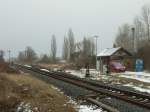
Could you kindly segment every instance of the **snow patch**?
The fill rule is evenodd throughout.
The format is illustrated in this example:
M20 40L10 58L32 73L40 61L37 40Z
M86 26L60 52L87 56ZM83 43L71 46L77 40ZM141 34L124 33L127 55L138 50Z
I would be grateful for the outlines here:
M45 69L40 69L41 71L50 72L49 70Z
M150 89L147 89L139 87L134 87L134 89L140 91L141 92L150 93Z
M137 80L143 82L150 83L150 73L142 72L128 72L127 70L127 72L120 74L119 78L120 77L123 77Z
M79 112L102 112L102 109L93 109L97 107L93 106L90 106L84 105L80 105L79 108Z
M66 72L70 73L72 75L76 76L80 78L85 78L86 71L87 70L83 68L81 69L79 70L81 71L73 70L66 70ZM99 76L100 72L94 69L89 69L91 79L95 80L99 80L101 78Z
M103 112L101 108L97 108L97 106L87 105L80 105L70 97L68 96L69 101L66 103L69 103L75 105L75 109L79 112Z
M23 65L26 67L31 68L31 66L29 65Z
M131 83L123 85L129 87L130 87L138 91L148 93L150 94L150 89L139 87L135 86Z
M81 73L80 71L72 70L67 70L64 72L70 73L70 74L81 78L85 78L85 74Z
M33 110L39 111L38 110L38 108L36 107L32 109L31 105L29 104L31 103L27 103L21 102L17 108L16 112L35 112Z
M69 96L66 97L70 100L67 102L68 103L63 105L66 106L68 104L73 104L75 109L79 112L103 112L102 109L94 109L97 107L95 106L81 105L80 105ZM51 86L52 88L60 92L62 93L60 94L64 94L61 90L54 86Z
M62 94L63 94L65 93L58 88L52 85L51 84L51 88L57 91Z

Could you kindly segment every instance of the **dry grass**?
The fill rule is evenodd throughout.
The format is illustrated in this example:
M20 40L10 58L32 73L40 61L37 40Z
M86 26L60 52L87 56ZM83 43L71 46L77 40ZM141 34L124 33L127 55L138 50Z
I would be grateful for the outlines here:
M15 74L7 74L1 73L0 76L0 84L1 82L0 89L0 107L3 103L4 104L6 105L3 105L3 111L1 110L0 111L4 112L14 112L11 110L15 110L20 103L23 102L27 104L28 102L31 106L33 111L36 112L75 112L75 110L72 106L74 105L67 103L67 98L62 94L55 90L48 84L28 74L19 74L21 75ZM10 107L10 109L6 109L6 107ZM10 105L9 103L10 101ZM0 108L1 109L1 106Z
M18 73L20 72L9 67L9 64L5 62L0 62L0 73L3 73L1 72L6 73Z

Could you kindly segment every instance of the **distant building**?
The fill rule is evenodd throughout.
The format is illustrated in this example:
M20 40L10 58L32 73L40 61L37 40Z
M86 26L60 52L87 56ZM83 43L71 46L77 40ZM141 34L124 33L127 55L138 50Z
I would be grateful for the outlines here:
M105 70L103 69L107 69L108 72L112 72L110 70L110 63L111 61L115 61L119 62L123 64L127 67L128 70L132 68L133 68L133 64L132 59L133 59L132 54L123 48L122 47L118 47L116 48L107 48L105 49L97 55L97 59L99 60L100 65L100 69L101 73L104 73Z

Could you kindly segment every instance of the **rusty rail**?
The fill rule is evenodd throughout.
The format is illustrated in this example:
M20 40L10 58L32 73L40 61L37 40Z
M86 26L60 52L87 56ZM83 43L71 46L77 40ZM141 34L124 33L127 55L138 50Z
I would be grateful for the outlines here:
M67 74L61 72L45 71L42 70L36 67L27 67L20 65L16 65L18 66L32 71L37 72L44 75L60 80L64 81L65 82L70 83L83 88L99 93L101 93L111 97L125 101L129 103L131 103L139 106L142 107L149 109L150 109L150 96L146 94L143 94L129 91L116 88L111 87L109 86L96 83L86 80L81 79Z
M101 107L106 110L110 112L121 112L119 111L118 110L111 107L103 103L96 100L92 98L87 98L86 100L100 107Z

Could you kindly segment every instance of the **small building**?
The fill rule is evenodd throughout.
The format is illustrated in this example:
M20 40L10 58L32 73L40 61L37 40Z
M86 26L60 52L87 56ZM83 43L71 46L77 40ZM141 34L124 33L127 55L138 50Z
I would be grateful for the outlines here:
M129 69L133 68L133 58L132 54L123 48L122 47L118 47L116 48L107 48L102 51L102 52L97 55L97 58L99 62L100 68L101 73L104 73L105 69L104 71L104 68L107 68L107 71L110 72L111 72L110 69L110 62L112 61L116 61L121 63L127 67L127 70L131 70Z

